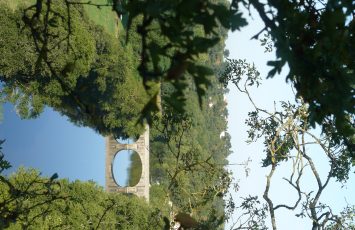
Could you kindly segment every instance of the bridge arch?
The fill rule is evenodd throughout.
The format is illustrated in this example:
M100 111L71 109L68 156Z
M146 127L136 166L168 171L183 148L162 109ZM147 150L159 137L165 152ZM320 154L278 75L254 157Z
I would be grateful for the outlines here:
M122 144L117 141L113 136L106 136L106 170L105 174L106 186L106 191L110 192L114 192L129 193L134 194L140 197L144 197L149 202L149 142L149 127L147 126L145 131L134 143L126 144ZM113 174L113 163L116 153L122 150L127 150L125 149L130 149L137 152L141 160L142 166L142 170L141 177L138 183L134 186L122 187L117 184L114 179Z

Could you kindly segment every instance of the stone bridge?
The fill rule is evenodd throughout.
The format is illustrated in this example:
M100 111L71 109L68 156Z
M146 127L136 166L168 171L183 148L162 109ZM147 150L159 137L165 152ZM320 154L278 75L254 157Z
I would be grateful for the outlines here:
M150 186L149 177L149 128L147 125L146 131L138 139L135 143L129 144L122 144L117 141L113 136L106 137L106 170L105 174L106 186L106 191L110 192L114 192L129 193L134 194L140 197L144 197L149 203L149 184ZM130 187L122 187L118 185L114 178L113 173L113 162L116 155L122 150L129 150L127 149L136 151L140 157L142 165L142 172L141 177L137 185Z

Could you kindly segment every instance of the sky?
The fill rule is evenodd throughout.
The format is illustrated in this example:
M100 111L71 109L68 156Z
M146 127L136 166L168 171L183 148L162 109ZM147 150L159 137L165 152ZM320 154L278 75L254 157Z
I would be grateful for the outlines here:
M266 176L270 168L262 168L260 163L263 155L263 145L261 142L249 144L245 142L247 138L247 128L244 122L248 114L253 108L246 95L240 93L233 84L229 84L230 93L227 95L229 116L228 121L228 131L231 136L232 152L228 159L231 164L242 163L251 160L248 165L249 170L249 175L247 178L244 166L232 165L228 167L233 173L235 182L238 182L240 188L238 192L231 191L235 200L240 201L240 197L245 197L248 195L258 195L262 202L263 200L262 195L264 191L266 182ZM269 60L274 60L275 56L274 52L269 53L265 53L260 41L250 39L264 27L254 10L252 14L253 19L248 19L249 25L236 32L229 34L226 44L226 47L230 52L229 58L238 59L246 59L249 63L254 63L262 78L265 79L270 68L265 64ZM258 89L251 90L251 94L255 102L261 107L272 111L274 104L282 100L294 102L294 96L290 85L285 81L288 70L286 66L279 75L271 79L263 80L262 84ZM323 193L321 201L325 202L338 211L348 203L355 204L355 175L351 174L347 184L342 189L342 185L331 180L327 188ZM281 168L273 177L274 183L271 184L270 197L275 200L274 204L285 203L291 205L291 201L295 201L297 197L293 189L284 181L280 178L290 174L290 163ZM276 221L279 230L310 229L310 221L306 219L295 218L295 214L282 209L276 212ZM319 171L322 178L325 178L328 168L328 163L326 159L319 155L319 149L309 149ZM304 180L302 184L314 189L311 185L317 185L309 170L305 172ZM225 228L229 229L233 221L237 219L239 213L236 213ZM269 220L267 219L268 226L270 226Z
M77 180L93 180L103 187L105 184L105 138L89 128L76 126L69 122L65 117L54 111L50 108L46 108L39 118L27 120L21 120L16 113L16 108L11 104L7 103L2 106L3 114L2 122L0 122L0 140L6 139L3 145L3 150L7 160L11 163L12 167L5 172L8 174L14 172L19 167L36 168L45 176L50 176L56 173L62 178L67 178L72 181ZM113 164L113 171L114 177L118 184L122 186L126 186L128 182L128 170L130 166L130 155L134 153L129 150L121 150L115 158ZM123 144L133 142L130 139L126 140L119 139L118 141Z
M6 173L10 173L22 166L35 168L41 171L42 175L50 176L56 172L62 178L68 178L72 180L93 180L103 187L105 182L105 142L103 137L88 128L74 126L67 119L51 109L47 107L38 119L22 120L16 115L15 108L9 104L5 104L3 110L3 120L0 124L0 139L6 139L3 148L6 158L14 166ZM267 169L260 167L263 146L259 143L249 145L245 144L247 127L243 124L249 110L253 109L245 96L237 92L236 88L230 85L230 91L227 96L229 113L228 122L228 131L231 135L233 153L229 158L230 163L241 163L251 159L249 164L250 172L248 177L245 176L245 169L241 166L230 166L235 179L239 181L240 190L233 195L236 200L249 194L261 196L265 185ZM241 32L231 33L227 41L227 48L230 52L230 58L241 58L254 63L264 78L269 70L265 62L274 58L274 53L264 53L264 48L260 46L260 42L249 39L263 28L261 23L254 13L254 20L249 22L249 26L245 27ZM285 83L286 68L279 76L263 81L263 85L252 93L255 97L256 102L266 108L272 108L274 101L287 100L293 100L293 95L290 86ZM338 208L345 206L345 199L350 203L355 203L355 198L349 194L355 194L355 179L352 175L347 185L341 189L341 184L335 184L333 180L330 188L325 192L323 200ZM309 229L309 221L296 219L292 213L282 211L276 213L279 229ZM289 187L279 179L272 188L271 196L280 202L289 200L293 196ZM127 162L129 157L127 153L121 163L114 163L114 174L122 176L122 183L127 180ZM274 177L279 177L288 172L289 164ZM320 165L326 165L320 159ZM326 168L322 168L322 173L326 172ZM230 226L231 222L228 222L226 229ZM305 181L309 183L315 181Z
M82 127L78 127L70 123L67 119L48 107L37 119L26 120L22 120L17 116L14 106L10 104L5 104L3 110L3 120L0 126L0 139L5 139L3 146L3 151L6 158L13 166L8 173L10 173L21 166L36 168L41 171L42 175L49 176L57 172L60 178L68 178L71 180L91 180L95 181L100 185L104 186L105 162L105 143L104 138L88 128Z

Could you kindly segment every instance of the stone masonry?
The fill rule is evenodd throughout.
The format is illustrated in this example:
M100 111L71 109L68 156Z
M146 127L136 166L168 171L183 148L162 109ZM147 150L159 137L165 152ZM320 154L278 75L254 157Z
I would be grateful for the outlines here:
M135 143L129 144L122 144L117 141L113 136L106 137L106 170L105 174L106 184L106 191L111 192L131 193L144 198L149 202L149 148L149 128L148 125L145 131L138 139ZM120 150L124 150L129 149L136 151L140 157L142 165L142 172L141 177L137 185L132 187L120 187L114 180L112 168L114 159L116 155Z

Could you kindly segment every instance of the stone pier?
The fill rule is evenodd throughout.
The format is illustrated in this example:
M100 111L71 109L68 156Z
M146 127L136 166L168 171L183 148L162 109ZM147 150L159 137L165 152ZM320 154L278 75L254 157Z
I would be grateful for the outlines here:
M143 197L149 202L149 147L149 128L147 125L146 131L138 139L135 143L129 144L122 144L117 141L113 136L106 137L106 171L105 175L106 183L106 191L110 192L114 192L129 193L134 194L140 197ZM142 172L141 177L137 185L130 187L122 187L117 184L113 176L113 162L116 155L122 150L125 150L128 149L136 151L140 157L142 165Z

